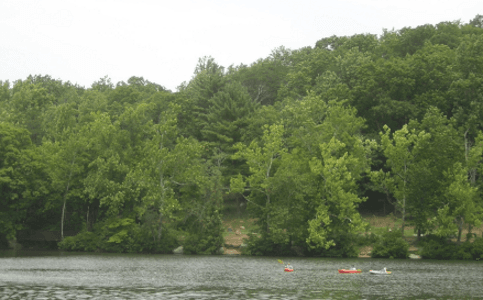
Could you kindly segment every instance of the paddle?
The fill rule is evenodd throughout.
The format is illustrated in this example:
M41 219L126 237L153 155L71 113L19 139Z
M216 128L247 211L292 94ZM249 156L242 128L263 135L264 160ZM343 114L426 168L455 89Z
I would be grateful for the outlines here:
M287 266L290 264L285 265L283 261L279 259L277 260L280 264L284 265L284 268L288 268L293 269L293 267L289 266L291 267Z

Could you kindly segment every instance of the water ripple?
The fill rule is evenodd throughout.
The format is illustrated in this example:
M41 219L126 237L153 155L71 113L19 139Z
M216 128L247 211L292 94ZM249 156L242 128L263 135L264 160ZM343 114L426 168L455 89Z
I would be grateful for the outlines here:
M71 253L61 255L14 257L0 258L0 299L183 299L466 299L482 299L483 266L482 262L471 262L404 260L299 258L282 258L290 261L295 268L294 273L285 273L276 258L265 257L195 256L103 254L88 254ZM349 266L353 264L367 272L360 274L338 274L337 269ZM368 269L379 269L385 266L394 273L389 276L374 276L367 273Z

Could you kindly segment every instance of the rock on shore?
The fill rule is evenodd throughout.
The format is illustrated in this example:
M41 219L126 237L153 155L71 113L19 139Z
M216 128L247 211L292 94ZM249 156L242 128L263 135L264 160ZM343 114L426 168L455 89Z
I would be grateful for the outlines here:
M180 246L172 251L174 252L172 253L177 254L183 254L183 246Z

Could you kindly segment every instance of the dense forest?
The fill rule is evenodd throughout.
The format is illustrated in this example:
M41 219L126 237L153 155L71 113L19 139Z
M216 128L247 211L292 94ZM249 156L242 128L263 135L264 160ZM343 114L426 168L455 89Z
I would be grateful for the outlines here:
M14 240L18 230L37 229L80 232L77 236L66 238L60 244L65 250L167 253L182 243L187 253L215 253L223 243L221 218L227 204L242 205L259 224L261 237L252 237L248 243L250 254L265 254L302 252L306 255L353 255L352 239L367 228L360 211L395 211L404 226L415 226L417 235L430 234L443 239L453 236L463 242L462 231L481 225L483 218L483 131L483 16L478 15L468 23L450 22L384 31L381 35L364 34L320 39L314 46L295 50L279 47L268 56L249 65L222 67L211 57L200 58L192 77L174 92L141 77L132 77L126 82L113 83L106 76L87 88L40 75L13 82L0 81L0 240Z

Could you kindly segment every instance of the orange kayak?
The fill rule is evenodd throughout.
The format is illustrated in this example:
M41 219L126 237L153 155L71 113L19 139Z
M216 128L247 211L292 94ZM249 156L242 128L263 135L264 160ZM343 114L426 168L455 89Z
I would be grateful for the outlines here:
M356 270L355 270L339 269L339 271L338 269L339 273L361 273L361 270L360 269Z
M295 269L285 268L284 271L287 272L293 272L294 270Z

